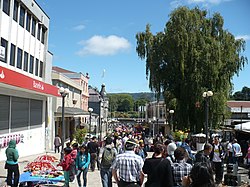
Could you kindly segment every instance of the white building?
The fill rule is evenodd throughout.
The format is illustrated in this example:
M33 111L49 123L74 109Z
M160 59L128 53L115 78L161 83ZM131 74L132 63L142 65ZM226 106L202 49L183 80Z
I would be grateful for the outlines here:
M52 148L51 132L53 114L52 109L52 96L59 96L57 87L51 85L52 54L48 52L48 44L49 18L37 3L33 0L0 0L0 37L1 41L0 54L0 160L5 160L5 150L10 139L16 139L17 143L17 148L21 157L44 152L46 148Z

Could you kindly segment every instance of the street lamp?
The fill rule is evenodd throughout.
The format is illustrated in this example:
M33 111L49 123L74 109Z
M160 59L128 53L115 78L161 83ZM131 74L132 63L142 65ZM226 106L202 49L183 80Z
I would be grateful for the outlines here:
M156 117L153 117L153 138L155 135L155 125Z
M65 133L64 118L64 113L65 105L64 107L65 101L65 97L69 94L69 90L68 88L60 87L59 90L60 93L62 98L62 122L61 126L62 138L61 142L62 144L61 159L62 161L63 157L64 142L65 140Z
M171 128L171 132L173 132L173 118L174 110L171 110L169 111L170 115L170 122Z
M205 117L206 121L205 126L206 124L205 128L206 138L206 143L208 143L208 131L209 115L209 98L213 96L213 92L211 91L206 91L208 92L203 92L203 93L202 95L205 100L205 111L206 109L205 113Z
M89 135L91 132L91 123L92 115L91 117L93 110L93 108L89 108L88 110L90 115L89 122Z

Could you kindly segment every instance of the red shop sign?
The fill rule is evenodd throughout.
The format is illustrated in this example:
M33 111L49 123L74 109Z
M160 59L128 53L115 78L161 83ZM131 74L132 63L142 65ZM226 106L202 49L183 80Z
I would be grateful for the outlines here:
M30 90L55 96L60 96L59 91L58 93L58 88L54 86L43 82L29 77L22 74L6 68L0 66L0 83L2 83L18 87Z

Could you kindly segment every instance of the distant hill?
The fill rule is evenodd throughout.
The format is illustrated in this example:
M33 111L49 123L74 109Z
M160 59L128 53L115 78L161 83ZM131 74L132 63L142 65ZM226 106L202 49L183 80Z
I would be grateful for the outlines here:
M144 98L150 101L154 101L156 100L155 95L153 92L142 92L138 93L111 93L111 95L120 94L127 94L132 95L133 99L136 100L141 99L139 98ZM163 100L162 96L160 99L161 100Z

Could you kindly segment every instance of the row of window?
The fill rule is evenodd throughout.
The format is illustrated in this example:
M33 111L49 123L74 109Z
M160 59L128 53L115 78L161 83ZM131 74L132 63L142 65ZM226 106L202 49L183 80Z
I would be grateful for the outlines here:
M0 95L0 134L8 133L10 128L11 132L15 132L21 130L26 130L29 128L34 128L41 127L42 125L42 117L43 105L43 101L17 97L8 96L4 95Z
M16 20L14 21L19 22L19 25L24 28L40 41L44 44L45 40L45 38L46 28L42 27L38 20L27 11L26 11L25 7L16 0L14 0L13 16L13 20ZM3 0L3 12L10 16L10 6L11 0ZM36 29L36 25L38 25L37 30ZM18 20L18 16L19 14L19 18Z
M18 47L11 43L10 50L10 58L9 65L16 67L32 74L35 74L35 76L43 77L43 62L31 55L24 51ZM8 41L3 38L1 38L1 47L2 45L5 49L5 57L4 62L7 63L8 49Z

